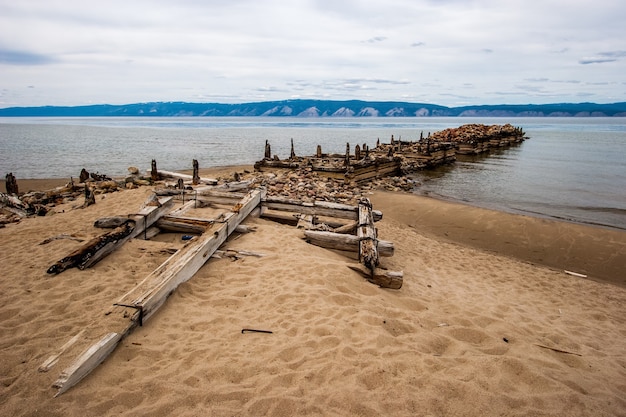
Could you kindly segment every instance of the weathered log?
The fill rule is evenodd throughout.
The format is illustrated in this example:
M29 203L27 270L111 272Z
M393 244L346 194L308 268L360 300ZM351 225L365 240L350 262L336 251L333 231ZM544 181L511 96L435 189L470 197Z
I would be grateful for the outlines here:
M351 222L347 224L337 227L333 230L334 233L347 234L351 234L355 232L358 225L358 222L354 221L356 222Z
M359 202L358 208L359 210L359 224L357 228L357 235L360 241L359 244L359 259L364 265L372 271L379 265L379 259L377 247L377 233L373 223L372 206L370 200L366 198L362 198Z
M193 182L193 176L191 175L174 172L169 171L159 170L158 173L159 177L167 177L177 179L183 179L184 181ZM209 178L199 178L199 182L206 184L215 185L219 182L215 179Z
M131 234L135 226L135 222L129 219L128 222L118 227L112 231L96 237L92 239L66 257L58 261L47 270L47 274L58 274L71 267L77 267L83 270L95 254L99 251L103 250L107 245L116 243L122 240Z
M354 220L358 220L358 207L355 206L331 202L317 201L310 203L279 197L268 197L262 203L263 207L274 210L299 213L304 214L310 214L318 216L333 217ZM382 212L376 210L372 210L373 219L376 221L382 219Z
M96 237L92 239L73 252L50 267L47 271L50 274L57 274L71 267L76 267L83 269L90 267L105 257L114 250L130 239L135 237L143 232L167 212L173 204L172 198L165 198L159 202L160 206L151 206L147 205L136 215L128 219L129 221L118 227L112 231Z
M329 249L357 252L359 251L360 238L354 235L348 234L342 234L333 232L309 230L305 230L304 233L306 242ZM385 257L389 257L393 256L395 249L394 244L388 241L378 240L377 243L377 247L379 255Z
M191 224L187 222L178 221L170 219L161 218L156 222L156 226L163 231L176 232L180 233L201 235L206 231L206 227L201 225L195 224Z
M363 276L368 281L383 288L396 289L401 289L403 282L403 271L388 271L377 268L372 272L368 268L361 264L357 264L355 265L348 265L349 268Z

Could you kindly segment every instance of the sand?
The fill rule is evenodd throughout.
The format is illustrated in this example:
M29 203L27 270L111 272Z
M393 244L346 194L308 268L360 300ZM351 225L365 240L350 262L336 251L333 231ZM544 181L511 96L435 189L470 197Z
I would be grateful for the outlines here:
M36 371L43 361L84 328L106 330L105 310L168 257L168 250L182 246L179 235L164 235L153 241L133 240L88 271L70 269L55 277L45 274L47 268L81 243L63 238L40 246L43 239L65 233L84 239L101 233L91 225L99 217L136 212L152 189L144 188L99 196L96 205L83 209L71 209L80 202L57 207L53 216L30 218L0 229L1 298L0 307L0 416L82 416L109 415L156 416L288 416L299 415L326 416L486 416L626 416L626 291L622 269L626 262L626 233L511 215L409 195L378 193L371 196L375 208L383 211L383 220L377 224L380 238L395 242L395 256L381 259L384 267L404 271L404 286L399 290L380 289L364 280L346 266L357 262L352 255L315 247L304 242L296 228L252 217L244 222L257 228L255 233L233 236L226 247L263 253L265 257L211 259L191 280L181 285L151 319L125 339L103 364L71 390L56 398L51 385L71 358L63 357L47 374ZM587 279L564 274L564 268L587 274ZM244 328L271 330L273 334L240 332Z

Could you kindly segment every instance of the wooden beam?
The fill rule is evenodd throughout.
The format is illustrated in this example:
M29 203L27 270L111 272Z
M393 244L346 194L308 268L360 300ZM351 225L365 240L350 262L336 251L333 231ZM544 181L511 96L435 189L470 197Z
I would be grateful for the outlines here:
M366 198L363 198L359 201L358 210L359 217L358 218L359 223L357 229L357 235L359 239L359 258L362 263L373 272L379 263L379 257L377 247L377 233L373 223L372 206L370 200Z
M268 197L262 202L262 206L274 210L292 212L317 216L333 217L354 220L358 220L358 210L357 206L321 201L310 203L278 197ZM374 221L378 221L382 219L382 212L373 209L372 213Z
M306 242L329 249L340 250L354 252L358 252L360 240L357 236L349 234L342 234L334 232L306 230L304 232ZM380 256L389 257L393 256L394 252L394 244L388 241L378 240L377 243L378 252Z
M168 177L178 179L182 179L185 181L192 182L194 178L192 175L184 174L170 171L158 170L159 176L164 177ZM214 185L218 183L217 179L207 178L199 178L199 182L206 184Z

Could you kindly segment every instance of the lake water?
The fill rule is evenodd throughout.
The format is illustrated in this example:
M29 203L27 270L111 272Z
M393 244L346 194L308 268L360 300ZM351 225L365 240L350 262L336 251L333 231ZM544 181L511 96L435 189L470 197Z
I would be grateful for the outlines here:
M501 124L508 123L522 127L530 139L519 146L493 152L485 156L460 158L455 164L416 174L415 178L422 185L416 189L418 193L501 210L611 227L626 230L626 118L336 118L320 119L297 118L0 118L0 174L12 173L18 178L78 178L81 168L115 177L125 175L130 165L147 171L153 158L162 170L191 169L192 159L198 159L200 167L251 164L262 158L266 139L271 143L272 153L287 158L292 138L298 155L313 155L319 143L324 152L345 153L346 143L374 146L378 138L387 144L391 136L405 140L418 140L420 135L468 123Z

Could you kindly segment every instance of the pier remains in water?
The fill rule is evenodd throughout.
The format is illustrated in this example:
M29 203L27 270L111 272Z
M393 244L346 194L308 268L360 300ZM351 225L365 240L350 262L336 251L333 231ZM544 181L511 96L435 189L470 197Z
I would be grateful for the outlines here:
M488 152L492 149L505 147L522 143L526 138L523 130L510 124L499 125L467 124L456 128L449 128L424 137L422 132L419 140L411 141L395 140L392 134L390 143L382 143L378 140L375 148L371 149L365 144L355 146L353 154L349 143L346 143L346 154L324 154L318 144L315 156L296 156L292 138L290 157L282 160L276 155L271 155L271 145L266 141L264 158L253 165L258 172L279 169L308 169L322 176L337 179L342 179L348 183L365 181L386 176L402 175L456 162L456 154L475 155Z

